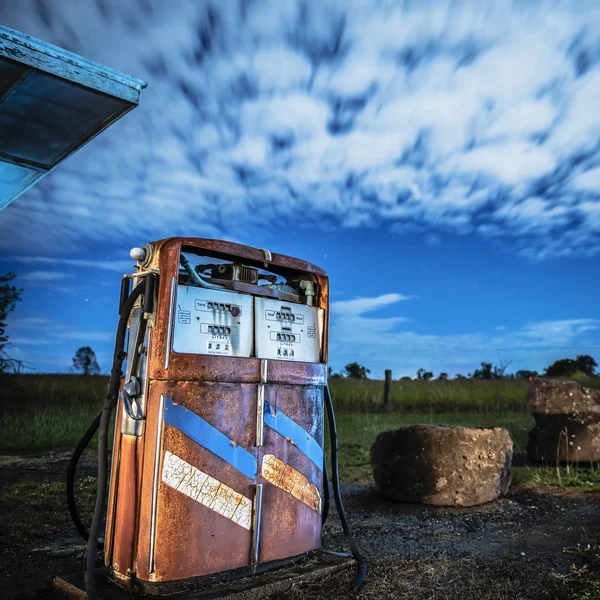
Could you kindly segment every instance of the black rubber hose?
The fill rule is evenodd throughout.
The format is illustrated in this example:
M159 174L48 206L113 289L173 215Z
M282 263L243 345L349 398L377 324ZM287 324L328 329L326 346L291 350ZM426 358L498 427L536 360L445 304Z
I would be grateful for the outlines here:
M102 414L100 412L90 425L83 436L73 454L68 465L66 482L67 494L67 505L72 520L77 530L83 539L87 541L89 537L89 533L82 523L77 509L74 491L74 482L78 463L81 456L90 442L99 426ZM156 278L152 272L145 278L144 299L144 312L151 312ZM126 303L129 296L130 278L123 278L121 285L119 309L119 316L123 315ZM104 546L102 542L98 541L98 549L102 550Z
M74 481L77 467L79 460L95 433L99 426L101 418L100 412L89 426L70 459L67 471L66 484L67 500L67 504L70 515L75 526L80 535L87 541L89 538L89 533L81 521L78 512L75 499L74 488ZM98 540L98 549L102 550L103 544Z
M126 356L124 349L129 315L138 297L144 292L146 283L142 282L135 287L127 299L122 308L117 330L112 368L105 402L101 413L98 431L98 477L96 503L87 543L85 559L85 572L84 576L86 592L89 600L99 600L96 589L95 570L98 542L101 524L105 509L108 473L108 432L112 411L118 399L120 384L122 364Z
M326 456L324 452L323 461L323 497L322 520L322 526L324 526L326 522L329 513L330 507L330 493L327 466Z
M123 277L121 284L120 292L119 309L118 313L120 317L122 315L123 307L128 297L130 292L131 280L129 277Z
M332 479L333 492L339 516L345 536L348 541L353 557L358 561L358 569L356 577L353 583L353 587L359 588L363 585L366 578L367 570L366 562L360 552L352 534L345 512L341 495L339 477L338 454L338 439L335 418L331 396L328 385L325 388L325 403L328 415L331 445Z

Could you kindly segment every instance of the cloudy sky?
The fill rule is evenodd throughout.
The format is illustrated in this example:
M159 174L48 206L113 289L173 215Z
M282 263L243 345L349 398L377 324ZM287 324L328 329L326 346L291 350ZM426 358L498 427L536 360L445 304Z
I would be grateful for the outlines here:
M176 235L224 238L307 259L329 271L332 289L332 367L336 370L357 359L378 376L388 367L397 375L414 374L418 368L467 374L482 361L511 362L509 369L542 368L559 358L585 352L600 358L599 264L600 240L600 9L595 2L492 2L290 1L164 2L160 0L2 0L0 22L147 81L141 105L0 214L0 270L16 271L25 296L10 320L11 353L41 371L65 371L79 345L95 347L104 370L109 370L120 275L130 269L129 247Z

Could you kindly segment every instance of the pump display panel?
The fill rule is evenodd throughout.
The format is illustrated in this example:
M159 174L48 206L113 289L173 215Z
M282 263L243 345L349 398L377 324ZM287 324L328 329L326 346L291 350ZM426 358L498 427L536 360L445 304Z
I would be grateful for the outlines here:
M256 354L258 358L318 363L321 359L321 355L323 324L323 310L315 307L269 299L255 297L255 324Z
M253 341L253 297L246 294L179 285L173 313L173 351L181 353L244 357L250 357L252 353Z

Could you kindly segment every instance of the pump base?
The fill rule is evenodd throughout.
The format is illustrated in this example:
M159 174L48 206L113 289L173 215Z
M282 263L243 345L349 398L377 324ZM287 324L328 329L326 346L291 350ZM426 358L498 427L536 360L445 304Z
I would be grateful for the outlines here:
M341 571L355 561L347 555L332 554L319 550L307 554L294 563L279 567L275 566L259 575L243 574L234 581L223 581L215 582L215 578L199 578L194 581L186 580L177 592L172 589L166 593L158 589L153 590L154 594L163 597L175 597L182 600L258 600L289 589L290 585L308 582ZM82 572L53 578L53 589L58 596L67 600L87 600ZM131 600L132 593L118 586L109 579L109 568L97 568L96 575L98 594L101 600ZM146 589L139 589L142 594L153 593Z

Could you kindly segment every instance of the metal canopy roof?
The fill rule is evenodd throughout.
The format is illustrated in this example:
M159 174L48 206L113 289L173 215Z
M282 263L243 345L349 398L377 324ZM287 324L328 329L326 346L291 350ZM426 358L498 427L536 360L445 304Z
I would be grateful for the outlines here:
M63 160L138 104L141 90L146 84L142 81L100 65L57 47L4 26L0 25L0 211Z

